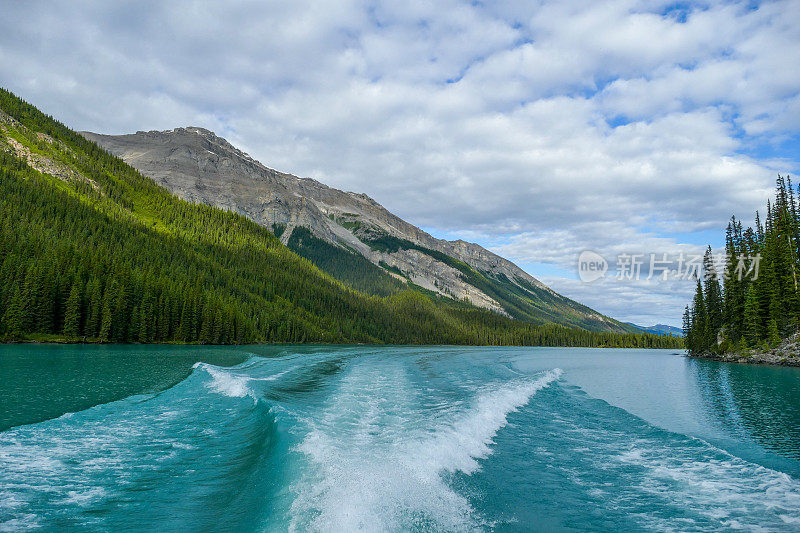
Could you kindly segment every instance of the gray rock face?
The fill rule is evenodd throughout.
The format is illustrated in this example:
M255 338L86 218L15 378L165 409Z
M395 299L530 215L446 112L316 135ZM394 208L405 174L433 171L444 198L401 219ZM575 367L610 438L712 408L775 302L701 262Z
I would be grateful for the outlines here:
M128 135L112 136L83 132L84 136L116 155L175 194L189 201L200 202L237 212L265 226L285 225L281 240L286 245L295 227L306 226L317 237L332 244L355 250L375 264L384 263L398 268L414 283L446 296L467 300L476 305L507 315L502 304L481 289L468 283L459 270L415 249L402 249L389 253L374 250L365 241L384 235L410 242L417 246L440 252L465 263L477 271L508 280L526 291L532 286L563 302L572 314L618 329L618 323L560 296L511 262L473 243L438 239L392 214L367 195L337 190L312 179L300 178L268 168L208 130L196 126L165 131L138 132Z

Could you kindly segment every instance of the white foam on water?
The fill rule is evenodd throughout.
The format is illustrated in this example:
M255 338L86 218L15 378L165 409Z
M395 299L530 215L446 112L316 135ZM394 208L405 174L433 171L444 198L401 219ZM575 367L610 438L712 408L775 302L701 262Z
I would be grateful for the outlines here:
M218 394L233 397L255 396L243 369L228 369L200 363L189 378L156 395L134 396L42 422L13 428L0 433L0 529L26 529L40 523L49 530L56 524L102 530L113 529L102 525L119 519L138 506L143 506L142 521L151 518L147 513L162 513L172 500L191 502L216 482L215 472L239 472L227 464L228 459L237 461L249 450L243 441L250 433L238 433L239 428L248 432L260 418L237 402L208 401ZM193 479L210 480L207 484L196 483L197 490L181 491L181 484ZM150 507L146 507L161 490L165 496ZM209 457L209 469L201 457L207 453ZM231 450L237 452L231 459L225 455ZM269 374L261 369L257 377ZM186 511L176 506L175 512Z
M313 466L295 487L297 494L291 509L293 531L390 531L414 529L456 531L472 531L486 526L475 513L468 500L448 484L445 474L457 472L470 474L479 469L479 460L491 454L491 444L498 431L507 424L508 415L527 403L534 394L560 377L561 371L556 369L536 378L527 378L490 386L478 392L469 403L449 412L447 422L442 417L419 420L423 415L412 410L404 412L414 391L396 368L394 375L383 367L373 376L363 376L344 386L341 394L332 401L331 418L314 425L298 448ZM350 420L342 419L342 412L349 412Z
M252 382L265 381L274 381L278 379L282 376L296 369L295 367L267 376L256 377L242 372L243 369L248 369L258 363L260 363L260 359L253 362L248 361L245 367L241 367L224 368L204 363L195 363L194 368L198 368L203 370L211 376L212 381L206 384L208 388L215 392L225 396L237 398L250 397L254 400L258 401L257 393L248 385Z
M524 379L511 382L497 388L484 391L478 395L471 409L460 416L451 424L444 424L435 431L434 438L429 441L419 443L420 451L417 458L451 472L460 471L470 475L479 468L478 460L485 458L491 453L490 447L497 432L507 424L507 416L527 403L535 393L560 378L562 371L555 368L537 379Z
M688 509L699 518L707 518L717 522L724 528L771 532L782 525L800 525L800 483L788 475L739 458L698 439L689 438L685 443L668 446L654 439L638 439L632 443L630 449L619 454L616 458L619 462L643 469L645 473L636 478L634 488L644 493L649 501L679 502L680 507ZM680 530L667 522L656 524L651 517L642 517L643 522L667 530Z
M204 370L211 376L212 380L206 384L208 388L222 395L235 398L241 398L249 396L256 400L255 392L248 387L249 377L245 375L236 374L208 364L203 363L198 367Z
M67 491L65 497L58 503L61 505L71 505L86 506L98 500L102 499L107 496L107 491L101 487L93 487L82 490L71 490Z
M37 529L41 528L42 525L37 516L33 514L26 514L1 522L0 523L0 532L16 532L24 530Z
M41 521L47 521L46 515L57 508L61 514L92 505L113 496L105 480L95 477L96 473L112 471L124 463L125 444L138 434L138 422L133 419L111 420L90 416L103 410L102 406L83 412L80 416L88 419L85 423L73 422L76 417L65 419L60 417L43 423L19 427L0 434L0 488L13 497L0 497L0 516L10 519L1 526L12 530L33 528ZM124 482L124 474L116 477L120 483Z
M91 512L118 499L127 486L156 478L182 462L190 459L201 442L208 442L198 426L207 412L207 404L196 391L204 384L196 380L187 391L182 385L157 397L156 401L143 401L139 396L96 406L72 415L63 416L39 423L16 427L0 433L0 529L21 530L43 523L52 530L52 523L62 520L69 524L73 520L88 528L96 521L102 521L105 517ZM236 410L221 409L220 414L236 418ZM225 376L219 373L217 385L223 388ZM114 505L115 513L125 507ZM228 386L227 392L237 392Z

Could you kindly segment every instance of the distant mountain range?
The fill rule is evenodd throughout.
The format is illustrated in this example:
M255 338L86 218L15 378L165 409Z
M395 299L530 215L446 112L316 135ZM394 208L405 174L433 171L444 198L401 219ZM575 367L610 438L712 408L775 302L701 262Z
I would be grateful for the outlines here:
M658 324L651 326L642 326L631 323L625 323L635 328L644 332L662 335L671 335L679 337L683 337L684 333L682 329L673 326Z
M265 166L212 132L197 126L114 136L80 132L88 139L95 142L178 196L191 202L206 204L238 213L273 231L281 242L331 275L358 290L383 297L409 287L429 294L466 303L533 324L555 323L597 331L638 332L644 328L619 322L557 293L509 261L473 243L438 239L396 216L367 195L334 189L314 180L280 172Z

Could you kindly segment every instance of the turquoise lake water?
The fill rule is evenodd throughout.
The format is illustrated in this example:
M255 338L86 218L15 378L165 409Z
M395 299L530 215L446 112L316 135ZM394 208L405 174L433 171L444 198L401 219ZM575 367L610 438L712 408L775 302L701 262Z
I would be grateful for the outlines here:
M233 347L0 345L0 530L175 531L641 531L800 530L800 369L725 364L687 359L674 351L553 348L261 346Z

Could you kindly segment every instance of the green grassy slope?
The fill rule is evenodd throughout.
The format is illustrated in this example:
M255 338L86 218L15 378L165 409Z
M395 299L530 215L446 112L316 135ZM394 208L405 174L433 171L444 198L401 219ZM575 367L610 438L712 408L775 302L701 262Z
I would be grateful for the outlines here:
M434 299L418 291L389 286L383 297L354 290L282 245L270 231L236 214L178 199L118 159L6 91L0 90L0 339L11 340L64 338L124 342L199 342L212 343L295 342L347 342L425 344L494 344L671 347L676 341L655 336L597 333L551 325L537 326Z

